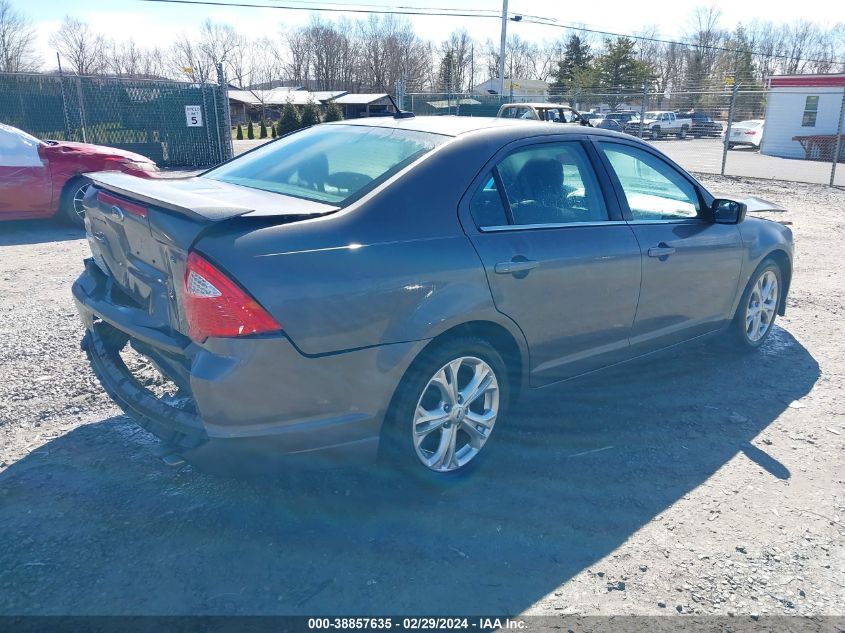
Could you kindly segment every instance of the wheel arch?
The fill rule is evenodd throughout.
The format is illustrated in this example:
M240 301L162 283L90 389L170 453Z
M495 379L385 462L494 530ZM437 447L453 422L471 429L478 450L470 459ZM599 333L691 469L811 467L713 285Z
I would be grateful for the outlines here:
M778 266L781 272L781 280L783 285L783 289L780 296L777 314L784 317L786 305L786 298L791 284L792 270L791 261L789 256L783 249L775 249L767 254L763 261L770 259L774 261Z
M516 335L503 325L490 320L473 320L453 326L441 332L429 340L423 348L419 350L404 372L395 389L386 411L393 409L407 376L416 369L426 353L434 347L444 344L452 340L469 337L478 338L488 343L501 355L507 370L511 402L516 402L528 377L528 353L527 346L521 344Z

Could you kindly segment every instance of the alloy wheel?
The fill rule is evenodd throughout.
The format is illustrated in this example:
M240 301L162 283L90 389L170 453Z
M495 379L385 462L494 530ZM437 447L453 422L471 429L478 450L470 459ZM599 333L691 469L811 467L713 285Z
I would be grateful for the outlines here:
M745 317L746 334L749 340L753 343L760 341L768 332L774 321L779 298L779 289L777 275L771 270L766 270L756 281L749 296Z
M83 199L90 186L90 183L86 183L77 189L75 192L72 200L73 210L81 221L84 217Z
M428 468L437 472L448 472L460 469L477 456L489 438L499 413L499 387L496 374L488 363L476 357L464 356L453 360L441 367L428 381L417 403L412 426L413 442L418 459Z

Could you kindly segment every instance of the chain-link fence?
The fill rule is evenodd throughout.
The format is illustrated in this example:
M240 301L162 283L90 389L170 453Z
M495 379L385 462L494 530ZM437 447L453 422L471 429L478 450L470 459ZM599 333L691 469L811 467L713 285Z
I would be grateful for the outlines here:
M560 116L553 110L528 107L530 103L561 103L577 109L596 126L642 137L653 143L685 169L692 172L774 179L845 186L845 86L797 87L773 87L768 90L747 90L740 86L726 85L722 89L679 92L628 91L622 92L581 91L572 98L528 95L484 95L464 93L409 93L404 96L404 105L419 115L495 116L503 104L514 103L520 107L508 110L512 116L532 118L536 115L552 120Z
M51 74L0 73L0 122L14 126L40 138L90 143L126 149L149 157L162 166L210 166L230 158L232 154L228 96L221 72L218 84Z

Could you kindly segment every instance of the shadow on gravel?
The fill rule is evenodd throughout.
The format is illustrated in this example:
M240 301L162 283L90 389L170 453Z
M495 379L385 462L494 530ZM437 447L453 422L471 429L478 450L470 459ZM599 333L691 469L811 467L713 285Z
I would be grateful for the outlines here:
M84 231L67 225L58 220L51 219L43 220L27 220L3 222L0 226L0 247L7 246L55 242L84 239L85 235Z
M0 475L0 527L6 547L0 548L0 613L310 614L439 613L513 614L522 611L624 543L631 535L743 452L760 467L761 477L788 478L792 464L781 464L750 442L794 400L808 393L820 374L816 361L791 335L779 328L763 350L748 356L723 355L707 345L615 369L525 397L506 426L498 429L497 445L482 469L445 491L396 484L390 473L371 469L292 474L281 481L225 479L188 469L171 470L153 458L148 439L120 417L81 427L40 447ZM717 530L731 519L728 509L706 527ZM595 578L602 587L620 579Z

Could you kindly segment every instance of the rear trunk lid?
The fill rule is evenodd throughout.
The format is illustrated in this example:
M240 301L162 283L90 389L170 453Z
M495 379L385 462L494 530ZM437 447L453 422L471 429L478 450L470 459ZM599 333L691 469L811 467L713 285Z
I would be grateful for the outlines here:
M95 262L109 280L109 301L132 312L132 319L142 318L146 327L187 333L187 324L180 308L187 253L202 233L217 225L243 217L277 218L281 222L292 222L333 212L336 207L270 192L253 189L200 177L176 179L140 179L120 173L100 172L86 175L95 183L85 198L87 236Z

